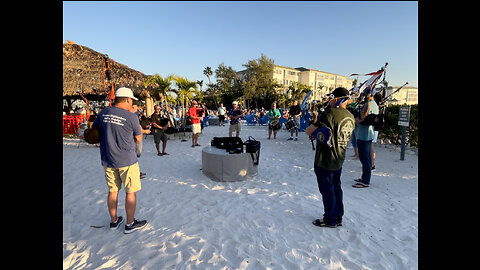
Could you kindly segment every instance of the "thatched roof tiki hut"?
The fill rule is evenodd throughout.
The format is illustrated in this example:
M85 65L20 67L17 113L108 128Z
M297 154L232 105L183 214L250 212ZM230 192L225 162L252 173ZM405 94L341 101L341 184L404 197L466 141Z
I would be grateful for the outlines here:
M81 91L86 99L100 101L108 99L104 91L103 70L104 58L105 54L100 53L87 47L69 41L63 44L63 96L70 105L72 100L81 99L78 91ZM144 83L149 76L132 69L125 65L119 63L108 57L111 81L113 81L115 90L121 87L126 87L131 88L135 95L144 101L149 95ZM111 88L109 82L107 85L107 91Z

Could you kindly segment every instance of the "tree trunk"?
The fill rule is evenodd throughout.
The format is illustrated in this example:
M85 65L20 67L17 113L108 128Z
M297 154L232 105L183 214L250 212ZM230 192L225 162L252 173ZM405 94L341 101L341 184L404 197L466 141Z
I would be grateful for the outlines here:
M146 101L146 116L149 117L154 113L154 108L153 99L149 96L148 96L145 101Z

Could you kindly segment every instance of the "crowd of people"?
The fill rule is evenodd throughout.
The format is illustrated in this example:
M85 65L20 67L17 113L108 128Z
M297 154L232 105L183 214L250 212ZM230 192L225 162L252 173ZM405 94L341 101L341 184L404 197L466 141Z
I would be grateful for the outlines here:
M172 106L156 105L154 113L149 117L139 108L141 104L129 88L122 87L116 91L114 105L101 110L91 125L100 130L100 145L101 163L104 168L107 185L109 191L107 203L110 216L110 229L115 230L125 221L124 233L130 233L144 227L148 221L135 219L136 194L141 188L140 180L147 174L140 172L138 161L142 151L143 134L153 134L158 156L168 155L166 151L168 138L165 134L169 128L177 128L181 123L178 113ZM362 121L369 114L378 114L378 106L370 95L366 96L364 109L355 117L346 107L351 102L347 89L340 87L334 90L329 101L330 108L310 121L305 133L313 140L313 135L318 128L329 127L332 144L328 145L317 140L315 149L314 168L319 190L323 198L324 210L323 218L316 219L312 222L315 226L326 227L342 226L343 208L343 198L340 179L347 146L352 136L352 145L357 148L358 158L362 164L362 176L355 180L354 188L364 188L369 186L372 168L372 142L376 136L372 126L362 125ZM220 120L220 125L224 125L226 120L229 124L229 137L240 136L242 120L246 113L257 114L259 118L262 113L268 117L268 139L275 138L280 127L279 120L282 116L288 119L291 133L289 140L293 140L293 132L297 141L302 111L297 101L282 114L273 102L269 110L243 111L236 100L228 110L221 104L217 110L208 110L205 106L194 99L186 112L192 128L192 147L198 147L198 136L202 129L202 122L208 114L217 115ZM126 221L117 214L118 191L123 187L127 195L125 199Z

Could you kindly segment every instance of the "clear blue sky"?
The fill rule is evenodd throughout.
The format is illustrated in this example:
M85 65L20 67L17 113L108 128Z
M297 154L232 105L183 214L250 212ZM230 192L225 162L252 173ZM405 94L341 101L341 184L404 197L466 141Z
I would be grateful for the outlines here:
M203 79L204 85L209 82L202 70L208 65L214 71L221 62L237 71L245 69L242 65L251 60L260 58L262 53L279 65L291 67L305 67L347 76L353 73L365 74L376 71L388 61L387 80L391 86L399 86L408 81L410 86L418 86L418 2L310 2L286 1L258 2L162 2L63 2L63 42L70 40L107 55L114 60L149 75L157 73L164 77L170 74L180 75L194 81ZM359 77L362 82L369 77Z

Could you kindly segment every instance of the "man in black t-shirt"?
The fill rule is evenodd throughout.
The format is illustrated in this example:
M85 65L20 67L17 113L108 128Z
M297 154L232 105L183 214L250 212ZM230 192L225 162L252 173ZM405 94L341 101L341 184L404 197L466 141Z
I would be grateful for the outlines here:
M300 117L302 112L297 100L294 100L293 104L290 108L289 106L289 113L290 117L293 121L294 125L294 127L290 130L291 134L290 138L287 140L293 140L293 132L295 129L296 136L295 141L298 140L298 131L300 124Z

